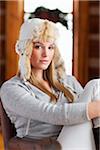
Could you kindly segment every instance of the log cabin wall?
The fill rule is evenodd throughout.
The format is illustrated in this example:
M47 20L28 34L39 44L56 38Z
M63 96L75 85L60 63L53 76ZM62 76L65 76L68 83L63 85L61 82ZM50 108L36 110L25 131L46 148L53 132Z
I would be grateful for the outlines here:
M100 25L99 23L100 19L99 21L100 17L100 1L89 1L89 47L88 54L89 60L88 73L88 77L89 81L91 79L100 77L100 50L99 43L100 39L99 39L100 37L99 28L100 30L99 25Z

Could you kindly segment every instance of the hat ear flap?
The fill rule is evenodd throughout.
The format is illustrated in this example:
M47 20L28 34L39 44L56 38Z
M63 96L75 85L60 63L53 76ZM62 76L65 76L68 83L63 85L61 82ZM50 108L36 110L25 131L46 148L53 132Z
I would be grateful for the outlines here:
M21 74L21 77L24 79L28 80L29 79L31 74L31 70L30 59L27 55L23 54L24 55L20 56L19 61L19 66Z
M30 58L32 53L33 45L32 40L27 40L23 41L17 41L16 46L16 51L19 55L19 66L20 74L22 79L27 80L30 78L31 73L31 69Z
M60 53L58 48L56 46L55 51L56 55L54 55L54 62L56 74L58 79L60 79L65 78L66 74L65 66L64 61L62 58L61 53Z

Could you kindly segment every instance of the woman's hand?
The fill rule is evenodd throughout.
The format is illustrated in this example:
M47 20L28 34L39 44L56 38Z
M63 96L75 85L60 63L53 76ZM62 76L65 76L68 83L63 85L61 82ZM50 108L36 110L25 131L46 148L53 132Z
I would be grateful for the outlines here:
M97 118L95 117L100 117L100 100L95 100L97 101L93 101L88 104L88 114L90 119Z

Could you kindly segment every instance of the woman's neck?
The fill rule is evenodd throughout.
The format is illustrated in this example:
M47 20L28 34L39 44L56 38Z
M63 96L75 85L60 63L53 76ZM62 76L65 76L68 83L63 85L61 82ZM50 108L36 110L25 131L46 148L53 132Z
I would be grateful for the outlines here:
M36 76L34 77L40 81L43 81L43 71L42 70L38 70L32 69L32 73Z
M48 81L46 81L43 77L43 71L41 70L36 70L32 69L32 73L34 74L36 79L47 89L48 89L48 91L52 92L51 89L51 88Z

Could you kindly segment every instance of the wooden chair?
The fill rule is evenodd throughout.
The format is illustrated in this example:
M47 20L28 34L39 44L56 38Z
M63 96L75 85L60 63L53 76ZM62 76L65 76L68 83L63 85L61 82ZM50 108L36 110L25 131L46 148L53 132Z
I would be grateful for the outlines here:
M59 142L51 138L46 138L39 140L34 140L26 138L20 138L16 137L16 132L13 124L12 124L5 111L2 104L2 102L0 99L0 103L1 117L1 123L3 138L4 142L4 146L5 150L61 150L61 147L59 143L57 143Z

